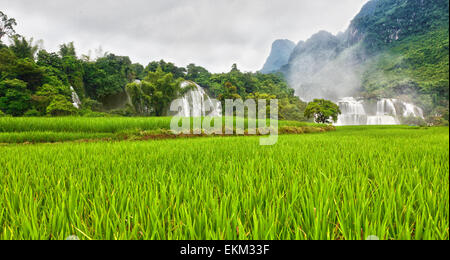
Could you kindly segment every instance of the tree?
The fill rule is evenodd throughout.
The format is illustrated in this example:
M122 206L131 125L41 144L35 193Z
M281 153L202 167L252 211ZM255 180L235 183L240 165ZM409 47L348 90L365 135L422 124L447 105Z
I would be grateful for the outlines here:
M60 45L59 56L60 54L61 58L68 57L76 57L76 51L74 46L74 42L70 42L70 43Z
M14 53L8 48L0 48L0 78L5 78L12 74L17 61L17 57L15 57Z
M231 72L238 72L239 73L240 72L237 66L237 64L233 64L232 67Z
M62 70L66 75L69 83L76 91L81 97L84 97L85 92L84 79L83 62L75 57L76 56L67 55L62 58L63 70Z
M130 58L125 56L117 56L113 54L110 54L105 57L100 58L95 62L83 62L83 72L84 70L83 78L85 89L90 98L101 100L109 96L118 94L123 92L126 85L137 78L138 74L143 74L143 68L137 64L132 64Z
M126 84L130 82L128 79L127 73L132 72L130 69L131 62L121 62L120 57L114 56L108 56L100 59L95 63L84 63L84 83L86 91L91 98L100 99L123 92Z
M135 64L131 64L132 78L132 80L137 79L142 80L145 76L144 70L145 70L144 66L138 63L133 63Z
M55 116L67 116L72 115L77 113L76 109L73 105L65 96L61 95L56 95L52 100L50 104L47 108L46 110L48 115Z
M16 26L17 25L16 20L12 18L8 18L8 16L1 11L0 12L0 41L4 36L8 36L10 37L14 35L15 33L14 26Z
M11 77L19 79L27 83L27 88L34 91L43 84L44 72L43 68L38 66L33 60L29 59L19 59L13 69Z
M257 93L250 93L247 97L247 99L251 99L255 101L257 114L258 113L260 112L259 101L261 100L265 100L266 102L266 115L270 115L270 113L271 105L270 107L271 100L274 100L278 98L276 96L271 94L263 93L255 92Z
M243 98L238 94L237 87L235 86L230 82L226 82L223 88L224 89L224 93L219 95L218 98L218 100L223 102L228 99L232 100L241 99Z
M33 45L33 37L28 40L24 37L20 36L14 36L12 39L12 43L10 47L10 48L17 57L21 59L25 59L27 58L33 60L34 60L36 54L39 48L37 45Z
M55 53L49 53L45 50L40 50L37 55L37 64L40 66L50 66L57 69L62 70L63 70L63 63L61 58Z
M315 99L314 101L309 103L305 111L305 116L306 118L310 118L314 117L316 123L331 124L333 120L335 123L338 119L338 116L342 113L338 105L337 105L330 101L322 99Z
M27 88L27 83L23 81L16 79L11 80L5 80L0 82L0 110L4 111L7 114L15 116L21 116L29 109L31 105L30 103L31 97L30 93Z
M154 73L150 71L143 81L139 82L135 82L127 85L126 89L131 97L134 107L137 113L158 116L162 116L166 114L172 101L181 95L181 83L184 79L175 79L172 73L165 73L160 66Z
M35 107L40 113L45 114L49 105L50 105L57 96L63 96L67 99L71 99L71 92L69 87L65 86L59 81L54 81L53 84L45 84L38 89L32 97L33 102Z
M162 60L158 62L154 61L149 63L145 70L147 73L150 72L156 72L157 68L161 68L163 72L168 73L172 73L173 77L176 79L181 78L185 78L186 74L186 69L182 67L178 67L174 64L170 62L168 62L168 63L163 60Z
M296 97L291 97L287 98L284 98L280 99L279 104L279 119L283 120L298 121L305 121L304 112L307 105L306 103L300 100L300 98Z
M195 82L204 88L209 89L210 87L211 81L210 83L211 73L203 67L197 66L194 64L189 64L187 67L187 73L185 77L188 80Z

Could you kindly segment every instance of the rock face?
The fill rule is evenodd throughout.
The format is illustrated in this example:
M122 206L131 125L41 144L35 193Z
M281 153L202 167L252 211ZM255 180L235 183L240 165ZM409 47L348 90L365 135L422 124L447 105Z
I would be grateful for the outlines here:
M295 43L291 41L287 40L277 40L273 43L271 52L263 68L260 72L263 73L269 73L273 72L278 71L285 65L288 64L289 58L291 54L295 47Z

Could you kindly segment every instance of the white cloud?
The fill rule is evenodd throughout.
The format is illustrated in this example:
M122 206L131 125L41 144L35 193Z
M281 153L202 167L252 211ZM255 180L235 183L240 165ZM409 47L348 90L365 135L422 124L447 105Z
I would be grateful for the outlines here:
M180 66L185 66L189 63L195 63L215 72L228 71L234 62L244 71L255 71L261 68L270 51L271 44L275 39L305 40L318 31L325 30L335 33L345 30L352 18L356 15L367 0L277 0L229 0L225 1L213 0L130 0L126 1L106 0L91 1L87 0L1 0L0 9L18 21L17 31L22 35L44 40L45 47L55 52L61 43L74 41L79 53L85 54L101 45L105 51L128 56L134 61L146 65L149 61L163 59L173 62Z

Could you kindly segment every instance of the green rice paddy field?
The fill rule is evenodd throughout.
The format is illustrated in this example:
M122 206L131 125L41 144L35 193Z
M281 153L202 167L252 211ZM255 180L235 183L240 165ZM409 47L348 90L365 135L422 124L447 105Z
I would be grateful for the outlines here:
M71 235L84 239L298 239L363 240L372 234L386 240L417 239L449 239L449 128L387 127L342 127L332 132L296 135L281 135L275 146L259 146L259 137L223 137L138 141L109 141L21 144L4 141L0 148L0 239L64 239ZM34 136L45 132L47 136L70 133L75 136L66 142L88 134L106 134L127 129L122 121L102 121L100 126L80 120L66 126L58 121L33 122L29 124L11 119L0 119L0 135ZM139 124L147 124L144 119L134 119Z

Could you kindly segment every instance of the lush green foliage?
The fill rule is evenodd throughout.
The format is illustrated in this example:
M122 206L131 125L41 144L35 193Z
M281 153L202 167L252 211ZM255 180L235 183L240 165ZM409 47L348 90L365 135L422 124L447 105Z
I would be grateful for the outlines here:
M423 107L428 114L435 114L440 112L443 108L447 108L448 115L449 87L449 39L448 28L437 31L433 31L423 35L413 36L392 44L390 49L381 53L368 64L368 68L363 78L363 90L367 96L390 96L401 95L415 99L413 101Z
M17 25L16 20L12 18L8 18L8 16L1 11L0 12L0 47L1 45L1 41L4 36L11 36L15 34L15 29L13 28Z
M449 97L449 0L423 1L391 0L370 1L352 22L351 29L357 33L356 38L362 37L365 51L374 56L370 60L363 76L362 93L369 97L383 96L400 97L411 100L425 109L426 114L433 115L439 114L442 118L448 113ZM448 111L442 113L443 107Z
M373 53L383 49L399 39L403 39L413 35L419 35L443 27L448 26L449 18L449 0L420 1L398 0L372 0L365 6L352 22L351 27L356 30L356 34L364 38L364 42L367 47L367 51Z
M78 59L74 43L61 44L58 53L50 53L33 45L33 39L28 40L21 36L9 34L13 43L9 46L0 45L0 68L1 74L0 81L17 79L26 83L23 95L32 97L33 102L16 106L13 115L10 109L2 108L5 113L16 116L35 114L34 111L38 111L40 115L48 115L52 116L69 115L76 113L83 115L92 115L108 111L114 114L129 116L144 115L166 115L167 105L176 97L182 80L194 81L204 88L212 97L224 100L228 98L250 98L260 95L266 95L280 100L280 118L290 120L303 120L303 111L306 105L298 98L294 96L294 92L287 84L282 75L251 73L242 73L234 64L230 73L213 74L204 68L191 64L184 68L163 60L150 62L145 68L139 64L133 64L129 58L105 53L103 57L93 60L88 56L84 55ZM82 110L76 111L68 106L71 100L70 85L82 100ZM126 89L131 95L133 109L122 102L127 96ZM44 92L51 92L50 96L43 95ZM137 79L143 81L138 84ZM14 25L11 19L10 26ZM27 113L29 109L34 112Z
M338 117L341 113L340 109L338 105L330 101L321 99L315 99L314 101L310 102L306 108L305 113L305 117L310 118L315 118L316 123L331 124L337 121Z
M33 59L35 48L27 41L23 39L18 43L13 45L9 48L4 47L0 49L0 67L1 71L0 82L0 109L7 114L15 116L21 116L30 110L35 110L39 112L39 115L56 115L52 112L57 104L65 104L69 103L72 107L66 106L65 111L70 110L72 115L75 112L71 103L71 93L68 81L67 76L60 71L58 67L45 66L42 62L37 64ZM42 57L44 53L40 52L38 57ZM48 55L47 58L55 58ZM48 108L51 104L52 108ZM25 58L18 58L20 56Z
M90 93L90 97L96 99L102 100L101 99L124 91L124 88L126 84L136 79L136 72L133 72L133 69L131 61L128 57L122 57L111 54L107 56L99 59L94 63L90 63L88 62L84 63L85 75L85 86L87 93Z
M367 2L360 12L354 19L346 32L335 36L330 33L322 31L314 35L305 42L300 42L291 55L289 64L280 68L289 78L290 85L298 87L299 92L306 98L315 98L319 97L336 100L344 95L348 96L363 97L370 99L393 98L416 104L424 109L425 115L433 117L440 117L444 121L448 121L449 87L449 0L414 1L408 0L372 0Z
M141 142L83 143L6 146L0 147L0 209L0 239L64 239L74 234L83 239L364 239L372 234L385 239L449 239L449 141L448 128L352 127L321 135L281 136L278 145L261 149L258 138L246 137L211 138Z
M33 44L33 39L28 40L21 36L15 36L12 38L13 42L10 47L10 49L15 55L17 57L20 59L34 59L35 56L38 50L38 46L34 45Z
M269 96L273 99L279 99L279 117L286 120L304 120L303 114L306 104L294 95L294 90L289 87L284 77L281 73L275 74L268 74L245 72L241 72L238 68L236 64L233 65L231 71L227 73L222 73L214 74L202 67L192 64L188 65L186 69L177 67L171 63L167 63L161 61L158 63L151 63L146 70L152 71L156 71L157 65L161 66L162 70L167 73L172 73L175 77L178 77L195 82L205 89L211 95L221 101L228 99L253 99L257 96Z
M170 62L166 62L162 60L158 62L154 61L149 63L145 69L145 75L149 72L156 72L160 67L163 72L167 73L171 73L175 79L184 78L185 78L186 74L186 69L181 67L178 67L174 64Z
M68 101L65 97L61 95L58 95L53 98L51 102L47 108L47 113L48 115L57 116L65 116L72 115L76 113L76 110L72 103Z
M175 79L172 73L165 73L160 66L155 72L150 71L146 77L141 81L132 83L127 85L126 89L131 98L134 107L136 112L141 115L145 115L162 116L166 115L172 101L179 97L181 90L181 85L182 79Z
M24 111L28 110L30 107L31 96L27 88L27 84L23 81L16 79L10 80L0 81L0 109L11 115L18 116L23 115Z

